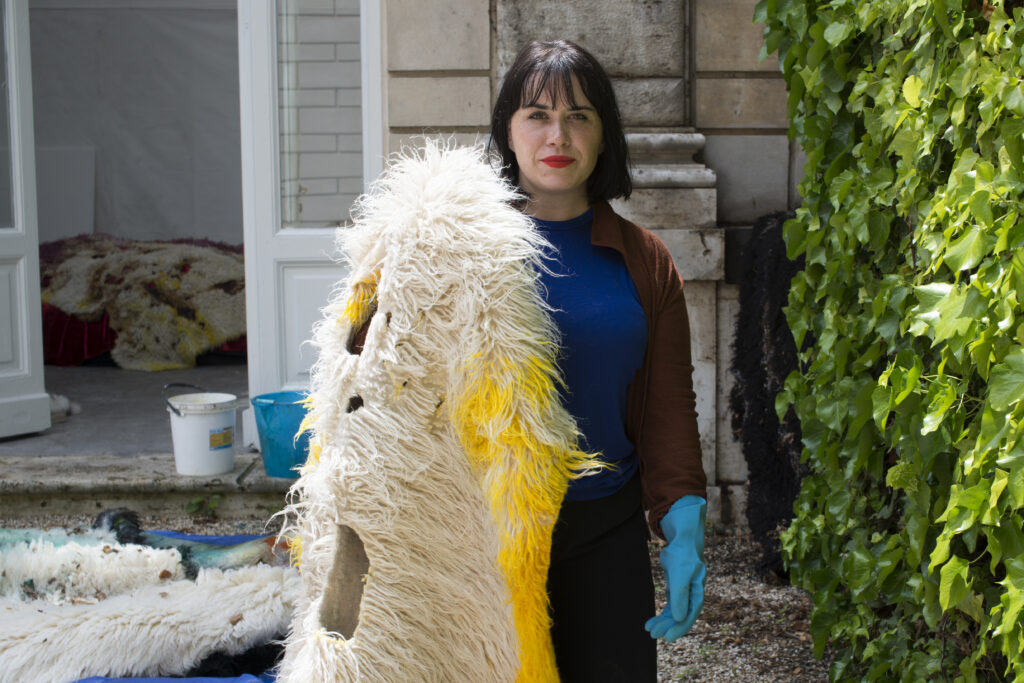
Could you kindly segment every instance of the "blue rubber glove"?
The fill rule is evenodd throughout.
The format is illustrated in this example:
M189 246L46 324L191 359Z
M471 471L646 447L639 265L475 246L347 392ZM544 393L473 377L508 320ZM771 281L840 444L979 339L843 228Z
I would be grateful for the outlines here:
M706 569L703 556L706 506L706 500L696 495L687 495L675 502L661 522L661 528L669 544L661 550L660 561L665 574L667 604L662 613L648 620L644 626L653 638L664 637L666 642L672 642L688 632L694 623L703 606Z

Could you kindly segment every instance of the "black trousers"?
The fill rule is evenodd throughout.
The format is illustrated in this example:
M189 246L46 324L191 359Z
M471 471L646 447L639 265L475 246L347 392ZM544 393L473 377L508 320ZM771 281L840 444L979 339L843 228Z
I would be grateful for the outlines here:
M647 545L649 536L641 505L639 477L634 477L623 489L609 497L596 500L564 503L553 534L552 558L547 585L551 601L552 637L561 680L565 683L598 683L605 682L644 683L657 681L656 643L644 628L645 621L654 615L654 591Z

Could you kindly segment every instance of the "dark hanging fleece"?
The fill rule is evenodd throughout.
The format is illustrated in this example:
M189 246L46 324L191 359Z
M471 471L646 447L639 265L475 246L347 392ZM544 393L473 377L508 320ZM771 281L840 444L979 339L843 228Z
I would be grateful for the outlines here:
M793 517L793 505L807 470L799 461L802 449L800 424L791 408L781 425L775 411L775 396L782 388L787 375L797 368L797 349L783 311L787 301L791 280L802 268L802 262L788 260L782 234L783 223L794 215L791 211L765 215L756 221L744 253L732 372L736 380L730 398L733 429L741 442L749 473L747 508L747 521L763 552L760 568L764 573L783 574L779 545L779 533Z

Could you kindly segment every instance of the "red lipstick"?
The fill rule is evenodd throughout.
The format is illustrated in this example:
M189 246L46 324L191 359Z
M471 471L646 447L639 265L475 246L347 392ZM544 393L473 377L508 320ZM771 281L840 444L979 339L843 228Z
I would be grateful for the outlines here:
M554 155L541 159L541 162L555 168L563 168L575 162L575 159L571 157L559 155Z

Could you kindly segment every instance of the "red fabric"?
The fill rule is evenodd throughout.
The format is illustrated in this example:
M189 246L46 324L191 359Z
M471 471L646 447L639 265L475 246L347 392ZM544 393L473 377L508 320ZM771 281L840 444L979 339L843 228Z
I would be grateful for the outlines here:
M227 342L217 349L218 351L241 352L245 352L247 349L247 337L243 335Z
M108 316L105 312L99 321L85 322L64 312L52 305L43 302L42 306L43 319L44 363L65 366L81 365L84 361L103 355L112 349L117 337L109 325Z
M101 356L113 349L118 334L110 328L108 316L105 312L99 321L86 322L64 312L51 304L42 303L43 327L44 363L61 366L77 366L90 359ZM218 350L222 351L243 352L247 350L246 336L244 335L222 345Z

